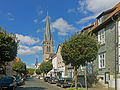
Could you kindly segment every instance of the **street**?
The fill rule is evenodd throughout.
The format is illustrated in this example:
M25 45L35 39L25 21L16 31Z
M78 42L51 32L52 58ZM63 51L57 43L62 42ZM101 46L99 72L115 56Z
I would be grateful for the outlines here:
M30 78L25 81L25 85L19 86L21 87L17 87L15 90L65 90L63 88L59 87L54 84L50 84L46 82L42 81L44 80L36 79L37 78L33 79L35 78Z

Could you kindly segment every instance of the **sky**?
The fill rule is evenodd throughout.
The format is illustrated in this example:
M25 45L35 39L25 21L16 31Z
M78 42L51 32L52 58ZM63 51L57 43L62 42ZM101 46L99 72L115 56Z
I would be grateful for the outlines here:
M22 62L26 63L27 67L30 68L34 68L36 57L38 58L38 62L41 63L42 61L42 43L43 37L45 30L46 19L47 13L47 7L48 9L48 13L50 20L51 32L53 36L54 44L54 52L55 54L58 46L58 44L59 44L63 43L65 39L72 35L76 32L81 30L87 26L93 23L96 19L95 19L98 15L104 11L109 9L115 6L120 0L0 0L1 5L0 6L0 25L4 30L4 27L7 27L7 32L16 34L16 35L20 41L18 49L18 52L17 57L20 57Z

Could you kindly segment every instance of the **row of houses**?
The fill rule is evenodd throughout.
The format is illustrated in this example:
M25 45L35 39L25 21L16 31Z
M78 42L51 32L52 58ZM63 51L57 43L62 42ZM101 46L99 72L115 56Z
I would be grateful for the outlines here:
M96 59L93 63L92 61L92 71L97 73L97 77L101 83L107 84L108 77L109 79L109 87L114 88L115 88L115 78L117 81L117 85L119 89L120 87L120 53L120 3L117 4L117 5L110 9L101 13L100 15L96 17L96 21L87 27L86 27L81 31L82 33L91 32L95 34L96 36L96 38L100 44L99 51L98 49L98 54ZM52 74L59 75L59 77L74 77L73 67L72 67L69 65L66 66L63 62L63 60L61 54L61 50L62 44L59 44L58 48L57 49L56 54L51 57L51 58L53 65L53 69L51 71ZM78 69L79 74L81 74L81 69L82 68Z
M52 55L50 59L51 60L53 65L53 69L49 72L50 74L51 72L52 76L56 76L60 78L61 77L73 77L74 76L73 73L74 75L73 68L71 65L65 65L62 58L61 53L62 45L64 44L59 44L57 49L56 54Z
M101 82L106 83L107 76L106 76L108 72L110 80L109 81L109 87L110 87L114 88L115 86L115 80L116 78L118 88L120 88L119 83L120 85L120 3L117 4L117 5L110 9L101 13L96 19L97 19L94 23L87 27L82 30L83 33L88 32L90 32L95 33L96 37L96 38L100 43L100 47L99 47L97 59L93 62L93 68L94 72L97 72L97 76Z

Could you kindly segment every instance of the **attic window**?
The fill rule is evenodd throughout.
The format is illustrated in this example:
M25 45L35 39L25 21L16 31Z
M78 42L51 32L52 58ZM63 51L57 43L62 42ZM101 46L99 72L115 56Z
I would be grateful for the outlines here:
M98 19L98 25L100 25L103 21L103 15L102 17Z

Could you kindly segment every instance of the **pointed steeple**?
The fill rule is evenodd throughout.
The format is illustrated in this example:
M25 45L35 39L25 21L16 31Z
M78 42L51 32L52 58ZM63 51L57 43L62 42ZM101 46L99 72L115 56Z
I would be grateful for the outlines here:
M50 27L49 18L48 13L48 9L47 11L46 24L45 31L44 38L43 42L44 41L50 42L52 39L52 37Z
M35 65L37 68L38 63L38 59L36 55L36 61Z
M48 13L48 9L47 11L46 24L45 31L43 39L43 62L44 62L48 61L51 54L53 54L53 40L50 28L49 18Z

